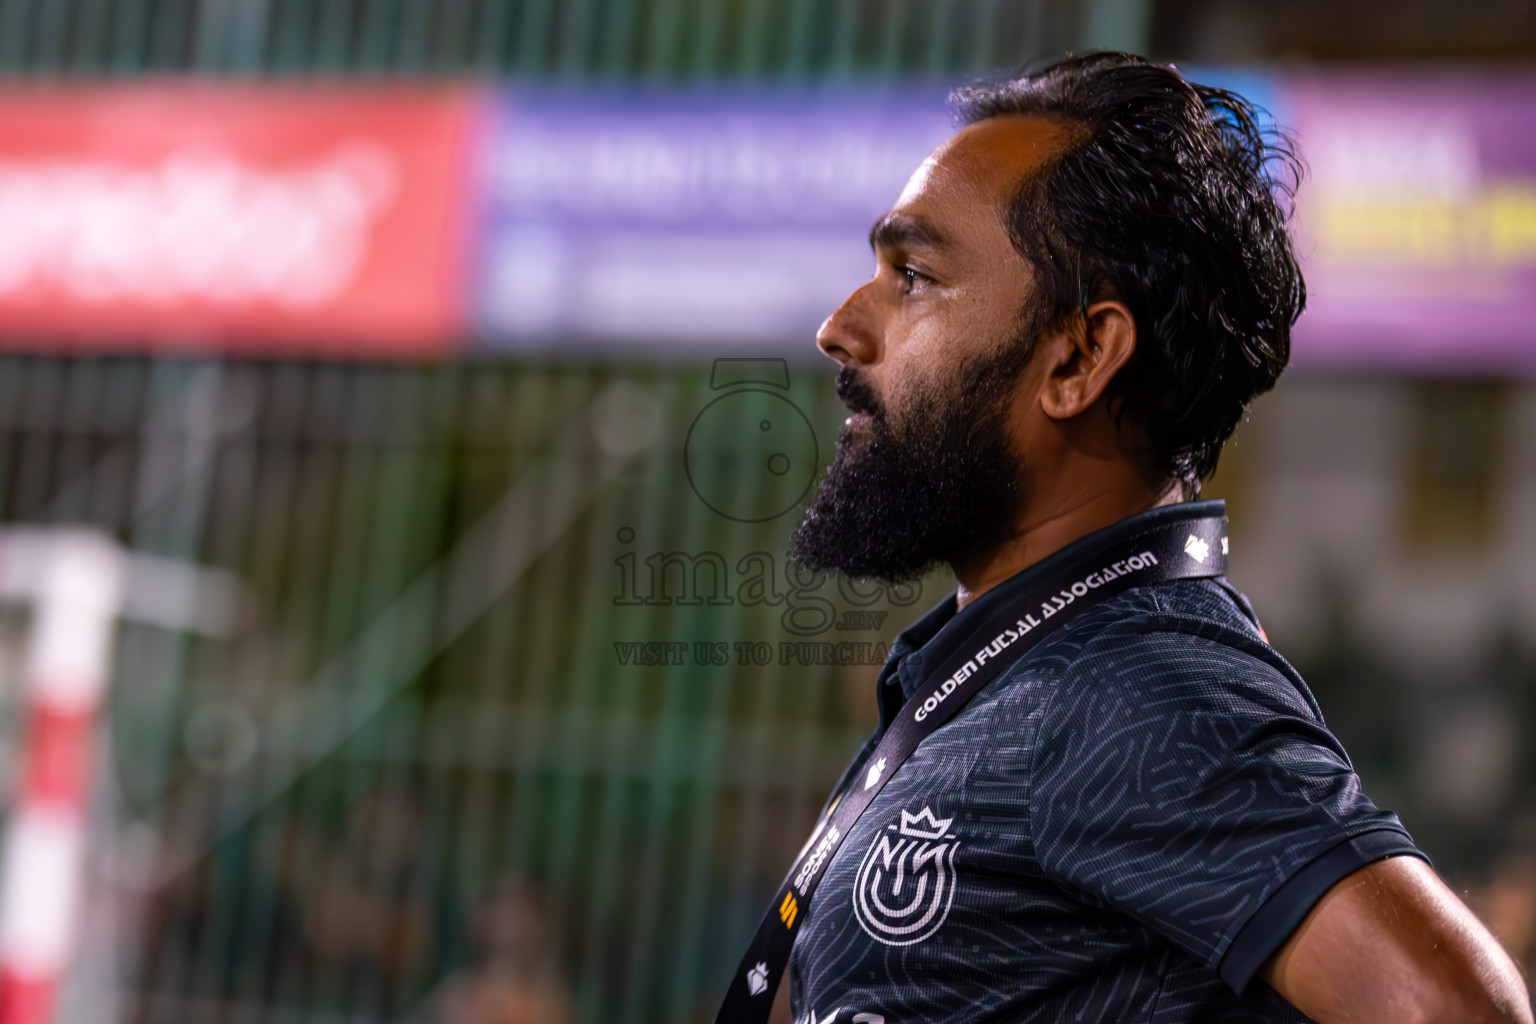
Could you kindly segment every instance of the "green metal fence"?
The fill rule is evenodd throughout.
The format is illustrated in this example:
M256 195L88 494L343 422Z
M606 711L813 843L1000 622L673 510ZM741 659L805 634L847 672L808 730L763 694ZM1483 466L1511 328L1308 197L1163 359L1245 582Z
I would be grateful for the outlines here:
M708 371L486 365L425 368L10 357L0 361L0 515L6 522L93 524L135 549L233 571L249 587L252 620L233 638L210 641L125 623L113 676L90 907L122 915L111 927L88 924L83 964L113 963L109 977L81 968L66 1021L681 1021L706 1019L736 952L847 758L873 722L872 680L885 643L938 589L868 594L797 574L782 558L798 495L763 467L778 453L823 464L842 411L823 373L745 390Z
M792 78L975 74L1048 52L1090 44L1143 48L1147 35L1151 0L709 0L0 0L0 73L104 75L191 72L223 74L483 74L565 79Z

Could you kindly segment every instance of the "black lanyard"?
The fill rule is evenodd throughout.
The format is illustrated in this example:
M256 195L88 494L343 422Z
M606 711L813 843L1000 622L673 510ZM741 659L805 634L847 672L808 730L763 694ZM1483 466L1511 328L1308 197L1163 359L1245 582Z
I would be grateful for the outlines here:
M921 741L956 714L984 686L1067 619L1108 598L1133 587L1173 580L1215 577L1226 574L1226 516L1212 516L1156 525L1065 565L970 627L953 655L930 672L887 729L868 761L885 766L885 770L854 778L818 824L798 856L765 915L733 979L714 1024L765 1024L788 961L794 939L825 869L860 816Z

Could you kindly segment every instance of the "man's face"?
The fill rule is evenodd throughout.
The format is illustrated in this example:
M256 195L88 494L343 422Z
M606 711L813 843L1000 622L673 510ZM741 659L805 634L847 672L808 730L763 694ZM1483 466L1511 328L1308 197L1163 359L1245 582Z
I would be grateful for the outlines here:
M1029 311L1030 269L1011 244L1001 214L1017 183L1053 153L1065 139L1061 129L1043 118L995 118L965 128L936 150L913 175L894 207L870 233L876 257L876 274L821 325L817 345L839 363L838 394L853 413L839 438L836 458L796 535L791 556L805 566L888 580L907 579L1005 533L1018 506L1025 462L1016 443L1017 410L1033 389L1025 371L1036 325Z

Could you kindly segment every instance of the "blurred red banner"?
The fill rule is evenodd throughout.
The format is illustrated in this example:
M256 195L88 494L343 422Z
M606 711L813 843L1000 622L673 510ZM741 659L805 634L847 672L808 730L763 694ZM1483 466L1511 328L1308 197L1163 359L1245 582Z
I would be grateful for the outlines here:
M146 85L6 91L0 97L0 336L6 343L94 350L155 347L386 357L442 354L462 336L465 180L472 93L444 88L187 85Z

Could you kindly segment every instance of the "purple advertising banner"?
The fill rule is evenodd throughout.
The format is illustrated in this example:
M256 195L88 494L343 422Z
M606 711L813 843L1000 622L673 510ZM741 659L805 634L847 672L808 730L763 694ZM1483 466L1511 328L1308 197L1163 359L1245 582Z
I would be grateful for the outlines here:
M771 354L815 360L815 328L873 269L866 238L869 225L895 201L909 175L954 128L942 88L815 92L743 90L686 93L504 92L497 98L478 151L472 313L481 348L530 353L603 354L642 359ZM1285 75L1201 70L1191 77L1241 91L1295 132L1309 172L1298 198L1295 234L1309 289L1308 308L1297 327L1292 363L1299 368L1459 374L1536 373L1536 330L1529 310L1536 301L1536 75L1316 72Z
M706 358L751 350L815 360L815 329L874 269L866 237L871 223L895 201L910 174L953 129L943 90L822 94L779 92L505 94L495 110L479 168L482 207L474 317L487 347L532 352L597 352Z
M1536 372L1536 137L1536 75L1507 76L1374 72L1291 75L1281 79L1286 119L1295 130L1310 173L1300 193L1295 234L1309 289L1308 308L1298 326L1292 358L1295 366L1463 374Z

